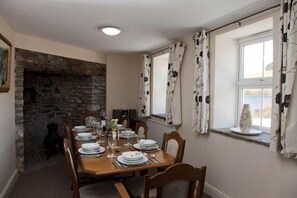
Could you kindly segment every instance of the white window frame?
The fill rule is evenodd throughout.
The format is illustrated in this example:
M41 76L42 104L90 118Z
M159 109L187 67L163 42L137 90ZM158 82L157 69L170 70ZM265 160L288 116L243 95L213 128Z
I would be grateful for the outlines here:
M165 119L165 115L163 116L156 114L154 114L153 109L153 104L154 106L153 101L154 103L153 98L154 90L153 92L154 83L155 83L153 79L154 69L154 58L165 54L168 54L169 57L169 49L166 50L162 50L161 52L156 53L152 55L152 61L151 66L152 64L151 71L151 92L150 90L151 94L151 106L150 104L151 108L151 116L157 117L163 119ZM167 69L168 67L169 59L168 62L166 66ZM167 72L166 74L166 80L167 78ZM166 101L165 102L166 104Z
M239 67L238 71L237 90L237 114L238 112L237 118L237 122L239 123L241 112L243 105L243 89L250 89L248 88L254 89L258 88L259 89L271 88L272 90L272 78L274 77L270 77L248 78L243 78L244 74L244 65L243 63L244 59L243 55L244 49L243 51L244 46L249 45L256 44L256 43L268 41L273 39L272 31L266 31L268 32L264 32L244 38L238 40L239 64L238 62ZM256 125L251 126L255 128L262 130L264 132L269 133L270 129L269 127L265 127ZM262 108L263 103L261 100L261 110ZM262 76L264 76L263 74L262 72ZM264 70L261 71L264 72ZM262 116L261 119L262 121Z

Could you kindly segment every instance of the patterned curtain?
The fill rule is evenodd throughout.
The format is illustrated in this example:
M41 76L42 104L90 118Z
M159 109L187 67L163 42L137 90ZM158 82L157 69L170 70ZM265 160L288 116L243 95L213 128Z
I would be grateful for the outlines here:
M180 92L180 69L183 56L186 45L182 42L177 42L179 43L172 43L169 49L169 54L168 75L167 79L166 100L166 107L165 111L166 121L167 124L175 126L179 126L181 123L181 102L180 97L181 99Z
M138 114L139 117L149 117L150 115L150 76L151 62L151 58L149 55L145 54L143 58L143 65L141 74L140 79L139 95Z
M297 12L297 0L281 0L280 27L280 40L278 62L276 66L277 68L274 74L274 87L275 101L273 104L273 111L271 133L270 149L274 151L281 150L281 154L288 158L296 158L297 148L297 83L295 79L296 74L297 56Z
M209 99L210 101L209 94L209 38L208 33L204 30L201 32L194 34L195 50L194 72L193 93L193 97L192 120L192 130L197 132L203 134L208 132L209 114Z

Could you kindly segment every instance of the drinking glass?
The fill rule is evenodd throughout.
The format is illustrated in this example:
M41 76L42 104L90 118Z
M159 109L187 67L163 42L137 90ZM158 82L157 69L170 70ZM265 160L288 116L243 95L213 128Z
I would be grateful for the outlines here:
M123 144L125 146L131 146L133 145L129 142L131 134L132 134L132 132L130 128L126 128L124 134L126 137L127 135L127 143Z
M98 136L98 137L99 142L103 142L105 141L101 140L102 135L103 136L101 123L99 122L97 122L96 125L96 129L95 130Z
M111 153L106 156L109 158L115 158L116 156L114 153L114 148L115 148L117 144L117 140L115 135L114 137L113 133L112 135L109 135L108 138L108 144L111 150Z
M91 120L90 123L92 130L92 132L94 132L97 122L96 120Z
M143 143L145 139L145 138L144 134L138 134L137 136L137 140L139 147L140 152L141 150L142 146L143 148Z

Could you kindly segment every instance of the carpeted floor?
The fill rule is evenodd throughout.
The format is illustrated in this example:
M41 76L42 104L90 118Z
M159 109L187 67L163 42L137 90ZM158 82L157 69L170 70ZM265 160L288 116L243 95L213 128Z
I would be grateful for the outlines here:
M46 164L45 162L40 165L33 167L35 168L20 175L9 195L8 198L72 198L72 193L70 188L71 184L67 170L66 162L64 157L61 153L61 156L57 156ZM212 198L205 194L204 194L203 198Z
M59 159L54 164L49 167L41 168L42 169L37 169L21 174L18 179L10 193L8 197L11 198L71 198L72 196L71 190L70 188L71 184L67 170L66 161Z

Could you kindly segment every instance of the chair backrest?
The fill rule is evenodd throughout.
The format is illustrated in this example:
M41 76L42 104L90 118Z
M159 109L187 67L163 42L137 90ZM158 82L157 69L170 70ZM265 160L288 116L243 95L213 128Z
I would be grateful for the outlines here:
M71 179L73 191L76 198L80 198L79 188L78 183L78 178L76 170L73 156L72 152L70 148L70 143L69 139L64 138L64 148L65 156L67 164L69 174Z
M121 125L122 123L125 128L129 128L129 126L130 120L128 116L122 116L121 121Z
M206 167L196 168L188 164L182 163L178 163L171 166L164 171L157 174L151 177L148 175L145 176L145 187L144 198L149 198L149 189L157 189L156 197L159 198L169 197L190 198L195 197L195 193L197 198L202 198L205 180L206 171ZM196 189L196 185L197 181L199 182Z
M91 121L96 120L94 121L98 121L99 119L99 117L98 112L92 111L88 111L90 112L87 112L83 114L81 114L81 125L84 125L88 127L91 127Z
M70 125L69 127L68 123L64 122L64 134L66 135L64 135L67 139L71 139L72 138L71 134Z
M141 121L142 122L138 122L136 123L135 132L137 135L144 135L146 140L147 138L147 133L148 127L145 122Z
M70 128L71 128L65 121L64 126L64 131L66 135L66 137L70 143L69 144L70 148L72 152L73 155L74 153L74 149L73 149L74 147L73 140L74 136L73 138L73 133L72 133Z
M162 150L168 153L174 157L175 157L175 163L179 163L182 162L184 153L185 144L185 140L181 137L179 133L175 131L173 131L169 133L164 133L163 138L162 146Z

